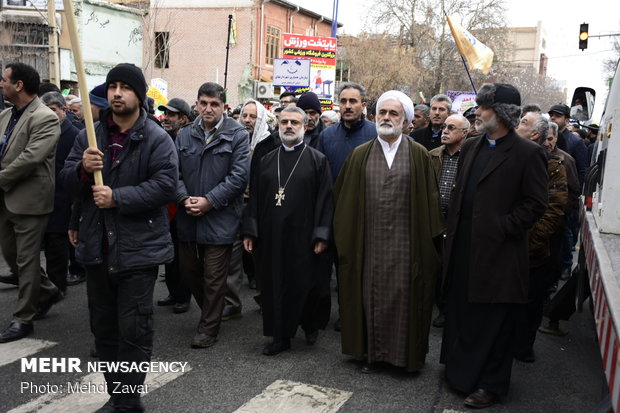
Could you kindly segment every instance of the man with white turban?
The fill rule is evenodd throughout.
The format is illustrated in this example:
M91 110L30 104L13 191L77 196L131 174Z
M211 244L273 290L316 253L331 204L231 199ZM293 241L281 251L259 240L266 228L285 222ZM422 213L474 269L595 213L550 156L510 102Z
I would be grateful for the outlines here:
M443 225L437 183L427 150L402 133L402 129L413 119L414 107L410 98L398 91L388 91L379 98L376 107L376 130L379 137L357 147L351 154L340 172L334 190L336 205L334 220L334 237L338 255L339 277L339 294L342 340L342 352L364 362L362 373L373 373L386 363L403 368L410 372L417 371L423 366L428 348L428 337L431 319L433 294L441 263L439 249Z

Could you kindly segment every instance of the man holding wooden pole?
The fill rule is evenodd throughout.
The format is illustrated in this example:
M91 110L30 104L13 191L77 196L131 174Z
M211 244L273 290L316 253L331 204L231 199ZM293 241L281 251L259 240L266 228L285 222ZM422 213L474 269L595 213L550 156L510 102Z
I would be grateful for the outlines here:
M97 353L101 361L113 361L137 363L150 361L153 341L153 292L159 265L173 260L173 245L169 234L166 204L174 201L178 175L178 162L174 144L166 132L150 119L143 108L147 87L142 71L132 64L122 63L111 69L106 78L107 97L110 107L102 112L95 129L97 147L89 146L85 131L80 132L60 176L66 188L70 188L82 205L79 230L71 242L77 243L76 258L86 267L87 289L91 325ZM114 393L117 388L141 389L146 373L120 373L104 373L111 398L99 411L106 412L121 411L142 412L139 390L131 393ZM94 178L95 171L102 171L104 185L96 184Z

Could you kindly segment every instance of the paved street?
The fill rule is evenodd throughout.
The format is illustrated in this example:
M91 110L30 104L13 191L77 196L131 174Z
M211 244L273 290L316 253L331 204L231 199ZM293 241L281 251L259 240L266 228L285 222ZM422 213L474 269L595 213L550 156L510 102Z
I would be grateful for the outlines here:
M340 353L339 336L332 328L337 309L332 310L332 322L314 347L306 346L301 329L291 351L272 357L263 356L260 351L267 340L261 334L261 317L245 283L243 318L223 322L219 342L211 349L195 350L188 347L200 312L195 305L186 314L173 314L169 307L155 307L156 336L154 346L154 360L187 362L191 369L182 374L160 374L147 377L148 392L143 400L149 412L271 412L275 411L358 412L459 412L468 410L462 405L463 396L448 389L441 380L443 368L438 362L442 331L433 327L430 339L430 349L425 368L419 374L407 374L397 369L371 375L359 373L360 364ZM88 362L92 338L89 331L85 283L68 288L67 298L53 308L45 319L36 323L31 339L0 345L0 410L14 412L45 411L90 412L102 405L107 398L104 394L33 394L31 390L21 391L22 382L39 386L101 381L101 374L77 373L21 373L19 357L79 357L84 365ZM587 310L562 326L571 331L567 337L553 337L540 334L535 347L538 359L534 364L514 363L510 396L503 403L485 411L492 412L588 412L598 404L606 388L591 315ZM0 284L0 328L5 328L10 321L17 292L15 287ZM167 293L164 283L157 281L155 299L164 297ZM6 273L7 266L0 261L0 272Z

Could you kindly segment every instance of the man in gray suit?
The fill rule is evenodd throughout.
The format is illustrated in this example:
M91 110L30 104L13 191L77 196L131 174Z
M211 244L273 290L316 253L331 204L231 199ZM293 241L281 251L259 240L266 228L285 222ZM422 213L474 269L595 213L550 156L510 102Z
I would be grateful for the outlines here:
M36 69L21 63L11 63L6 66L0 81L0 86L5 98L15 106L0 113L0 246L5 259L11 269L19 278L19 293L17 305L11 324L0 335L0 343L18 340L32 333L34 319L42 318L53 304L61 300L63 296L40 268L40 249L49 214L53 209L55 176L54 169L55 148L60 135L59 118L40 101L37 95L40 79Z

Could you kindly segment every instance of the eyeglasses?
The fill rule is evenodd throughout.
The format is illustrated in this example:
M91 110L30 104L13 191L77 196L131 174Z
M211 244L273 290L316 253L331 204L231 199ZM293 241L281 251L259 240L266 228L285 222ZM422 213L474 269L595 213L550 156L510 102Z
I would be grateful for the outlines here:
M440 130L448 129L448 131L461 130L465 130L469 128L458 128L456 125L452 124L443 124L440 126Z

